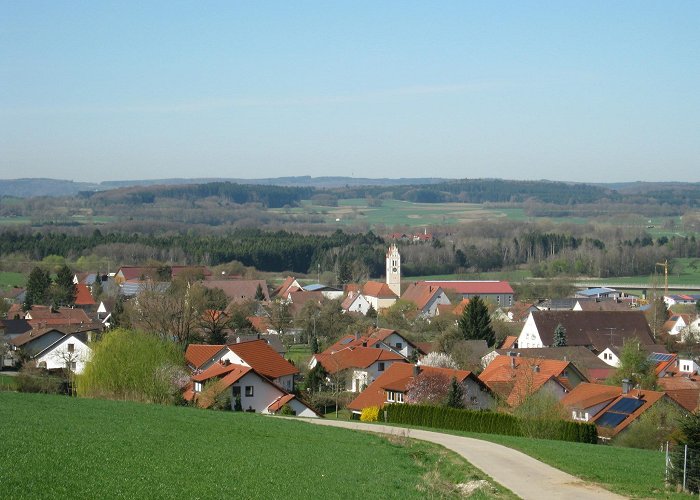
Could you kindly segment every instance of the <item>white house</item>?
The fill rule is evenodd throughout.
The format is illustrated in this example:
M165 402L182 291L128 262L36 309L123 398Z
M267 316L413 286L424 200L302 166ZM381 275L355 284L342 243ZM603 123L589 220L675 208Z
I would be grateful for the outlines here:
M613 346L609 346L599 353L598 357L606 363L611 366L617 368L620 364L620 354L619 349Z
M344 300L341 305L343 311L349 312L360 313L366 315L370 307L370 303L366 297L358 291L349 292L348 296Z
M327 373L331 382L344 384L346 391L359 392L373 381L395 362L406 362L405 357L391 350L360 346L350 345L335 351L325 351L312 357L309 367L313 368L320 362Z
M32 357L38 366L47 369L57 369L66 368L77 374L83 373L86 363L91 359L92 351L88 344L88 333L68 334Z

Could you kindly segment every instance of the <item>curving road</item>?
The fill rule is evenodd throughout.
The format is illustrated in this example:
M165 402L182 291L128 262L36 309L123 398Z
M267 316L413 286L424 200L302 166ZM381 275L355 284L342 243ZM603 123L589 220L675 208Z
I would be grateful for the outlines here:
M310 423L385 434L394 434L427 441L441 445L461 455L472 464L486 473L495 481L506 487L525 500L557 499L568 500L579 499L583 500L594 499L621 499L625 498L552 467L516 450L491 442L436 432L383 425L370 425L357 422L316 419L307 419Z

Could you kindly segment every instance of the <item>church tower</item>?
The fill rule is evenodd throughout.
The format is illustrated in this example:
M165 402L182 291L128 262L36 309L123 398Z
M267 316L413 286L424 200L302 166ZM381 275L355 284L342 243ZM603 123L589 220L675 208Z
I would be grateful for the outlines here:
M395 244L391 244L386 255L386 283L391 290L398 296L401 297L401 264L400 255L397 247Z

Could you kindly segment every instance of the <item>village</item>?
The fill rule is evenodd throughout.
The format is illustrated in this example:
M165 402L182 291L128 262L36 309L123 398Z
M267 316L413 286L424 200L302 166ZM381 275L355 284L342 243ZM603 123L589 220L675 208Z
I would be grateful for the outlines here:
M657 407L679 414L696 412L700 401L700 368L693 347L700 336L700 319L696 307L699 295L665 295L656 323L647 320L656 303L609 288L594 287L578 290L573 297L544 298L531 304L518 301L510 284L504 281L402 281L400 248L394 242L387 248L385 279L335 286L318 283L303 284L293 276L281 277L276 287L261 279L214 275L205 267L172 266L161 268L123 266L114 273L79 273L71 276L74 295L69 306L27 302L28 289L17 289L3 298L9 305L5 318L0 319L0 338L4 344L2 366L4 373L67 373L80 376L91 362L93 345L124 324L125 308L133 314L130 325L182 345L188 373L180 389L183 405L313 418L380 420L385 405L430 405L513 414L533 418L555 418L595 424L598 443L612 443ZM190 311L190 324L182 327L184 311L163 310L166 294L184 278L191 303L195 284L217 300L218 307ZM174 333L165 324L176 316L180 326ZM506 325L496 333L490 324ZM395 329L392 318L404 327Z

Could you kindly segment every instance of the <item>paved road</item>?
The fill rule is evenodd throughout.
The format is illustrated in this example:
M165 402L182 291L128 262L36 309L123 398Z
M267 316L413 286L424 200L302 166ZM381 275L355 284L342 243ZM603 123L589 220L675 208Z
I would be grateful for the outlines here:
M408 437L432 442L443 446L461 455L472 464L483 471L496 481L509 489L522 498L535 500L550 499L582 500L595 499L621 499L625 498L554 468L516 450L497 444L476 439L428 431L381 425L372 425L354 422L319 419L307 419L309 423L388 434L396 434Z

